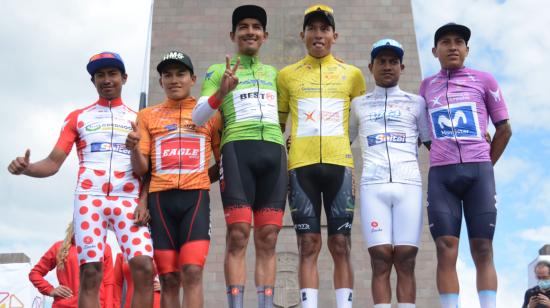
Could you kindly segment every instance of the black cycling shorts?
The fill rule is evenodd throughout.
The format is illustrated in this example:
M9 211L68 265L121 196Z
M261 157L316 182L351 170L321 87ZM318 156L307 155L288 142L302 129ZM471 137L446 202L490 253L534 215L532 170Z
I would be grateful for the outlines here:
M281 228L285 204L288 184L286 151L282 145L272 142L257 140L241 140L229 142L223 146L221 154L220 179L220 189L226 222L228 225L242 222L252 224L252 212L254 217L254 226L259 227L265 225L275 225Z
M203 266L208 254L210 235L210 217L209 194L208 190L185 190L173 189L173 190L149 193L148 205L151 218L150 224L154 250L154 257L160 274L171 272L178 272L181 266L191 264Z
M465 163L431 167L429 172L428 189L428 215L431 234L434 239L440 236L460 236L462 213L464 212L469 239L478 238L492 239L494 234L497 213L496 204L496 193L492 162L482 162L480 163Z
M353 220L355 202L353 176L353 168L329 164L314 164L290 170L290 184L289 203L292 217L295 227L296 233L320 233L320 224L321 206L323 203L327 221L329 235L338 234L350 234Z

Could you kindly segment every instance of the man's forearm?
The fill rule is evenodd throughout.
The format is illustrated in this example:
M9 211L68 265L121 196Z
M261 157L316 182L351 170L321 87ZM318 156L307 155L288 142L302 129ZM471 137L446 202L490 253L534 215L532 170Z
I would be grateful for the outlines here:
M495 134L491 143L490 155L491 159L493 165L495 165L498 160L501 156L505 149L512 135L511 125L507 122L498 126L497 126Z
M137 147L133 150L132 149L131 157L131 161L132 167L134 171L137 175L142 176L148 171L149 167L149 160L147 156L141 153Z

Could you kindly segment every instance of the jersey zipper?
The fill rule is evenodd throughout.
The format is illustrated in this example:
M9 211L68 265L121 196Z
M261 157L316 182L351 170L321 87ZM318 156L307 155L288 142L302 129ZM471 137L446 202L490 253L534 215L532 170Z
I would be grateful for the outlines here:
M387 91L387 87L385 90L385 96L384 115L384 137L386 150L388 162L389 172L389 181L391 184L392 180L392 174L391 161L389 151L388 139L387 124L387 102L388 98Z
M456 131L454 125L450 108L449 98L448 96L449 88L449 84L451 75L451 71L447 69L447 76L446 89L445 96L446 94L447 107L448 115L451 126L454 139L457 146L459 157L460 163L463 163L461 152L461 148L456 135Z
M179 125L178 126L178 149L179 147L178 156L178 189L181 189L180 186L181 171L182 167L181 164L182 148L181 148L182 128L181 123L182 123L181 119L182 109L182 105L180 101L179 104L179 117L178 121Z
M320 82L319 89L319 105L320 109L319 114L320 114L319 121L319 141L320 159L320 163L322 164L323 163L322 156L322 126L323 122L322 103L322 65L320 60L319 62L319 84Z
M261 135L261 140L264 141L264 126L263 119L264 115L263 114L262 105L260 99L260 86L259 81L255 76L253 66L252 64L254 64L254 58L251 59L250 67L250 71L251 69L253 79L256 81L257 87L257 95L258 95L257 99L260 111L260 115Z
M111 191L111 175L112 163L114 152L113 144L114 132L114 118L112 110L112 103L109 99L109 109L111 117L111 133L110 142L111 150L109 164L108 175L108 179L107 196L109 196Z

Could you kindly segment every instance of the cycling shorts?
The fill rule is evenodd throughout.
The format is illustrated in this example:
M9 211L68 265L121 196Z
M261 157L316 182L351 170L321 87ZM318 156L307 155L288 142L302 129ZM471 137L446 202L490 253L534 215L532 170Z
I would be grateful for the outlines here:
M432 237L435 239L440 236L450 236L459 237L463 211L465 219L469 238L479 238L492 239L494 234L497 213L496 204L496 193L492 162L482 162L480 163L465 163L431 167L429 172L428 191L428 215Z
M327 164L314 164L290 170L290 184L289 203L296 232L299 234L306 233L320 233L321 229L320 223L321 207L323 203L325 212L327 218L328 232L329 235L338 234L350 234L353 218L355 203L353 173L352 168L337 165Z
M151 219L150 223L154 246L154 257L160 274L179 271L182 266L191 264L203 267L208 254L210 239L210 216L209 195L207 190L184 190L174 189L170 190L150 193L148 202Z
M361 218L363 233L368 248L379 245L406 245L418 247L422 228L422 187L418 185L405 184L392 182L394 183L372 184L360 185Z
M222 147L220 174L220 187L226 222L229 225L235 223L252 223L252 213L254 213L254 226L259 227L266 225L274 225L281 227L285 207L288 182L286 156L286 152L283 146L273 142L253 140L241 140L229 142Z
M74 222L75 243L77 247L79 264L94 262L102 262L105 246L107 233L107 229L113 230L122 251L127 261L136 256L145 255L153 258L153 249L150 232L146 226L138 226L134 224L134 212L138 203L137 199L129 197L115 196L82 195L76 195L74 202L73 224Z

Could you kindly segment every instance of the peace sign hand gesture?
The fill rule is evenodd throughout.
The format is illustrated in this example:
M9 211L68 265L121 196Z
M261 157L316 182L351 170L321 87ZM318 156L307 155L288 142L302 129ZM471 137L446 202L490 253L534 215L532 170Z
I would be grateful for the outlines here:
M222 100L227 94L235 89L239 82L238 78L236 75L237 70L240 64L240 58L238 58L233 68L231 68L229 55L226 55L226 69L222 77L219 90L219 95Z

